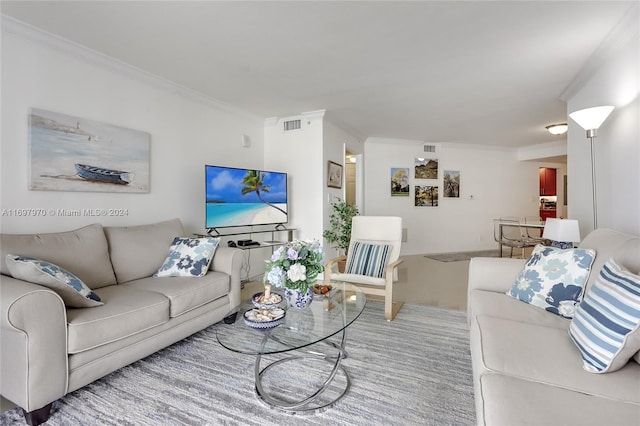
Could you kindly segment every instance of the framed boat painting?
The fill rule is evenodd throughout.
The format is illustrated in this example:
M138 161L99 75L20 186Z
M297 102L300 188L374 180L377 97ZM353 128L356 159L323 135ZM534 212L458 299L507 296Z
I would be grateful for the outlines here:
M143 193L149 193L150 147L150 133L35 108L31 108L29 118L30 164L30 190Z

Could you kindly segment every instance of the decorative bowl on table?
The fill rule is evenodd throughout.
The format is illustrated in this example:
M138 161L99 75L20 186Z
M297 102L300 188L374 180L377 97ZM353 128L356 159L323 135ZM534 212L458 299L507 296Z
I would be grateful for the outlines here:
M266 309L254 308L245 312L243 317L246 324L255 329L269 329L278 326L284 322L286 311L281 308L276 307L271 309Z
M321 295L330 296L330 292L331 292L333 288L332 285L324 285L320 284L316 283L318 284L314 284L313 288L314 294L319 295Z
M277 293L271 292L269 298L265 300L264 292L260 292L253 295L251 299L253 304L256 308L263 309L272 309L277 307L281 304L283 300L282 295Z

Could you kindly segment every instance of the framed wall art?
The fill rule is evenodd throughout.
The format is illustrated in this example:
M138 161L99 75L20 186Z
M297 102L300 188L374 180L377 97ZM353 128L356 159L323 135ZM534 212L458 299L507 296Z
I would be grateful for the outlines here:
M416 179L438 179L438 159L415 158L415 168L414 175Z
M150 145L150 133L35 108L31 108L29 118L30 174L29 190L102 192L149 193Z
M409 168L393 168L392 166L391 171L390 177L391 197L409 197Z
M443 197L452 198L460 198L460 171L456 171L444 170L443 185Z
M438 206L438 186L421 186L415 185L415 207L434 207Z
M342 188L342 184L343 166L337 163L328 160L327 179L327 186L334 188Z

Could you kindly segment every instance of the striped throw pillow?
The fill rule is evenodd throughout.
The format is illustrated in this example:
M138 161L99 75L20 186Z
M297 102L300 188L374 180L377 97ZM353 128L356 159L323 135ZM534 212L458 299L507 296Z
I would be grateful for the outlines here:
M611 258L606 262L592 287L578 307L569 329L570 336L581 352L584 369L590 372L602 373L615 371L623 367L634 354L640 350L640 276L633 274L620 266Z
M392 248L392 245L382 245L370 244L358 242L354 242L345 273L349 274L364 275L379 278L384 277L387 260Z

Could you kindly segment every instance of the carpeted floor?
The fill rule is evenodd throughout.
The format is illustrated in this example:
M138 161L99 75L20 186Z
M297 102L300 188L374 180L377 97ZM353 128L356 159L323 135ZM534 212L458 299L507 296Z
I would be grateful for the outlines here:
M384 321L382 303L369 301L362 315L348 330L347 350L350 356L342 363L348 370L352 381L349 393L332 407L321 412L305 415L286 414L266 407L255 397L253 377L254 356L236 354L221 347L215 338L216 328L225 324L217 324L140 361L119 370L66 396L54 404L54 412L46 425L341 425L470 425L475 423L471 365L465 312L405 304L393 322ZM23 417L16 408L0 414L0 425L24 424ZM285 369L281 374L290 376L294 383L306 383L299 375L304 369Z
M434 254L425 255L425 257L431 259L443 262L464 261L470 260L473 257L499 257L499 250L485 250L483 251L457 252Z

